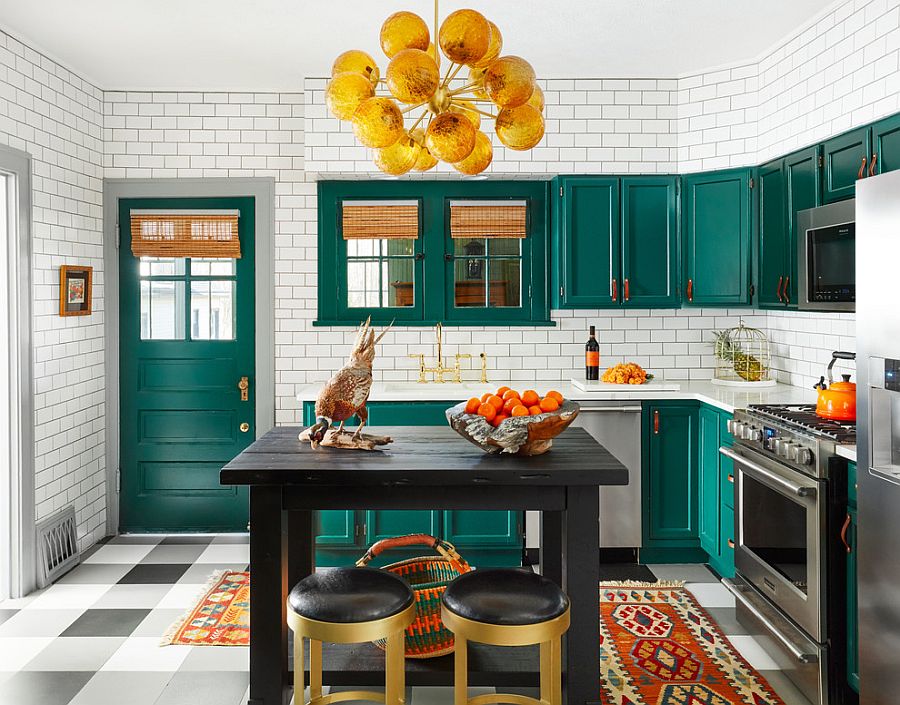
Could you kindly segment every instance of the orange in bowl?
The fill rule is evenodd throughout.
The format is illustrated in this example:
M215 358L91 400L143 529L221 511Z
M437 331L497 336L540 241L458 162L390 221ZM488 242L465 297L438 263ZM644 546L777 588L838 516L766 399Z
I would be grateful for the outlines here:
M505 414L510 414L513 408L521 404L520 400L514 397L511 397L505 401L502 409Z
M497 414L494 418L490 423L495 427L498 427L502 422L508 418L508 415L504 414Z
M465 408L466 413L471 414L476 413L481 403L481 402L477 397L469 398Z
M564 398L558 391L552 390L546 393L546 397L549 397L555 399L558 405L562 405Z
M506 400L513 398L517 399L521 396L519 394L516 390L508 389L502 396L503 399Z
M497 409L492 403L485 402L480 405L477 411L477 413L485 418L489 421L491 421L496 417L497 413Z
M548 396L540 401L540 408L545 412L552 412L558 410L559 404L557 400L554 397Z
M529 414L528 408L521 404L518 404L512 408L511 413L512 417L517 417L528 416Z
M507 386L502 386L497 389L496 394L499 396L503 397L503 395L511 389Z
M499 412L503 408L504 400L500 397L496 395L491 395L486 402L494 406L495 410Z
M535 390L526 390L522 395L521 399L522 403L529 407L538 404L540 400L540 397Z
M537 404L530 406L528 410L530 415L534 416L539 414L544 413L540 406Z

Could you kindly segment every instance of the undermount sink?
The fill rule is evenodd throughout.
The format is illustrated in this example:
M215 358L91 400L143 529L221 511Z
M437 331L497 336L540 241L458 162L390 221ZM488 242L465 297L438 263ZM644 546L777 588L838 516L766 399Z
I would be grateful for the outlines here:
M448 399L452 399L475 396L480 396L487 392L496 390L496 385L477 382L464 382L458 383L447 381L440 383L430 381L425 383L409 382L386 382L379 386L386 392L413 392L427 390L430 396L439 390L446 393Z

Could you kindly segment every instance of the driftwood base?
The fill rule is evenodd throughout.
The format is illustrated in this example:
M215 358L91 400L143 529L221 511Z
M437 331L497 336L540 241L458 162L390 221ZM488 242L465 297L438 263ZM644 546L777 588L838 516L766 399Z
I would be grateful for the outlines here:
M394 440L388 436L378 436L367 434L361 434L355 438L351 430L338 433L336 429L329 429L326 433L324 439L317 445L336 448L372 451L379 450L378 446L385 446ZM310 442L310 436L309 429L306 429L298 435L301 442Z

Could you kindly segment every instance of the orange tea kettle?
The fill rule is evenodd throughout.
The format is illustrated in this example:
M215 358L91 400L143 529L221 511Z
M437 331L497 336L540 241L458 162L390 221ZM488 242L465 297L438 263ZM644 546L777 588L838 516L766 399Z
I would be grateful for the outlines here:
M856 384L851 382L849 374L842 374L842 381L833 382L832 369L837 359L855 360L855 353L835 351L827 369L828 383L826 384L824 375L814 387L819 390L816 408L816 414L821 417L837 421L856 422Z

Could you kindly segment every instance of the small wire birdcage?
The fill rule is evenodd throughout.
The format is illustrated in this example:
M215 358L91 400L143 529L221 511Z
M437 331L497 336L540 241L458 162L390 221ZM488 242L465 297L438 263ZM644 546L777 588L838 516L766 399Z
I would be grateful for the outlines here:
M738 326L719 332L715 332L715 355L716 365L714 381L727 384L772 383L770 376L770 351L767 336L760 330L746 326L741 319Z

